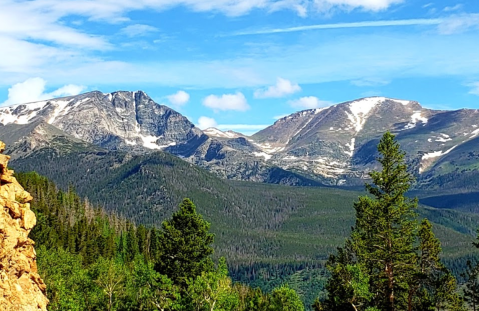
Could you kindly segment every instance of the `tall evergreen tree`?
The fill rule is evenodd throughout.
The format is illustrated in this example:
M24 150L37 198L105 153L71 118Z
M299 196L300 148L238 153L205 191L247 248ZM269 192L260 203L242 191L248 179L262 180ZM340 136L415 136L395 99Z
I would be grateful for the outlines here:
M188 199L184 199L180 206L180 210L173 214L172 218L162 223L162 227L159 238L159 255L155 267L158 272L167 276L177 285L186 288L186 281L190 278L195 278L203 272L211 272L214 266L210 256L213 252L212 244L215 236L209 232L210 224L201 217L196 211L195 205Z
M396 306L400 298L406 294L407 282L413 272L416 261L416 255L414 244L417 233L415 220L417 201L406 198L404 194L408 191L413 178L408 172L404 159L405 154L401 150L392 133L386 132L378 145L379 156L378 160L382 167L382 171L374 171L370 173L373 184L366 184L366 189L372 196L364 196L359 198L359 202L353 204L356 211L356 223L351 236L353 247L359 261L365 264L371 275L372 288L375 295L375 305L387 311L393 311L397 309L405 309L404 305Z
M365 310L373 310L377 309L386 311L405 310L428 310L432 308L447 305L451 309L461 310L461 300L454 292L456 285L454 278L439 260L440 244L432 232L430 223L424 219L419 229L416 220L417 199L410 199L405 196L414 178L408 172L404 159L405 155L391 133L386 132L378 144L379 155L378 160L383 170L370 172L373 183L365 186L370 195L361 197L354 205L356 212L356 222L345 248L338 249L338 254L330 257L328 267L332 275L327 284L328 298L323 304L317 302L314 306L316 310L346 310L350 308L356 310L358 303L362 304ZM367 279L369 284L364 283Z

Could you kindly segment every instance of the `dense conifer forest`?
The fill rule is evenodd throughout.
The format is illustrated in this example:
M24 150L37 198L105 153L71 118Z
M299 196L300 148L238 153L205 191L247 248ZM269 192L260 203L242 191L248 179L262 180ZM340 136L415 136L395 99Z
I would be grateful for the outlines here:
M378 146L382 171L371 173L373 183L366 185L368 195L362 196L354 203L355 223L343 247L331 251L328 261L322 259L328 254L318 253L319 260L276 261L230 260L213 253L215 235L210 232L210 223L197 213L196 207L190 199L184 199L176 210L159 227L138 225L120 215L105 210L80 197L71 186L64 190L59 189L54 183L36 173L19 173L16 178L35 198L31 206L37 216L37 225L29 235L36 243L39 271L47 286L47 294L50 301L49 310L303 310L365 310L369 311L418 310L441 310L458 311L474 309L479 305L479 267L476 262L473 249L479 246L479 241L470 244L464 254L443 255L440 240L447 236L445 250L455 248L447 243L455 237L447 234L450 226L465 234L471 234L471 228L478 223L466 216L453 218L458 215L449 210L417 209L417 199L410 199L405 195L413 181L404 163L404 155L392 134L386 133ZM302 224L304 230L313 224ZM234 240L230 240L230 247L234 247Z
M138 226L122 218L109 214L81 199L71 187L68 191L61 191L49 180L35 173L17 174L18 181L35 197L32 207L37 216L38 222L31 235L37 246L38 269L47 286L47 295L50 301L49 310L232 310L304 310L303 302L294 290L285 285L279 286L266 293L239 283L233 283L229 277L226 261L222 256L215 264L212 259L214 235L209 232L210 224L197 213L195 205L185 198L171 218L163 222L161 229Z

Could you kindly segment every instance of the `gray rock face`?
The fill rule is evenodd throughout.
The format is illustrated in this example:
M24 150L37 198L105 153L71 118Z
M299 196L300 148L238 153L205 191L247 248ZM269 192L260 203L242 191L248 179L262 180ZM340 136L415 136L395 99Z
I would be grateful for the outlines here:
M232 179L293 184L314 184L319 182L334 185L353 185L362 184L370 171L375 168L376 146L383 133L388 130L396 134L401 146L407 153L407 158L411 168L419 178L429 178L458 169L475 169L468 152L479 153L479 149L474 142L479 134L479 110L437 111L423 108L416 102L377 97L365 98L320 109L304 110L282 118L269 127L249 137L232 131L225 132L212 128L202 132L183 116L170 108L157 104L142 91L134 92L116 92L109 94L98 92L28 104L0 108L0 124L3 124L3 133L19 139L19 130L12 131L17 126L30 126L41 123L49 127L47 139L30 133L30 146L40 146L53 137L62 136L53 130L109 150L124 150L139 153L161 150L177 155L192 163L202 166L222 177Z
M181 156L183 149L190 149L192 145L197 145L208 138L183 116L170 108L157 104L143 92L138 92L116 92L109 94L104 94L100 92L92 92L76 96L57 99L35 103L18 105L0 109L0 124L27 124L41 120L62 130L69 135L108 149L117 149L143 152L148 149L155 150L162 150L175 145L175 152Z

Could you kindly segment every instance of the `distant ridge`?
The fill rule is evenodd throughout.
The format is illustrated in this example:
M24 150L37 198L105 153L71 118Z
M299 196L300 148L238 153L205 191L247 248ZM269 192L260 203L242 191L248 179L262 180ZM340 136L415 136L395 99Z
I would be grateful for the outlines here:
M13 134L14 127L30 126L42 122L63 132L70 141L76 139L109 150L120 150L141 154L159 150L168 152L207 169L224 178L265 182L272 181L293 185L305 185L297 177L301 175L318 183L333 185L361 185L368 177L368 172L375 167L375 147L380 136L388 130L394 133L406 153L409 166L418 179L417 187L436 188L435 177L448 175L450 180L459 171L474 171L479 168L478 160L479 146L473 143L479 133L479 110L467 109L452 111L442 111L423 108L418 102L384 97L367 97L323 108L303 110L277 120L274 124L251 136L247 136L240 133L212 128L201 131L185 117L171 108L156 103L143 91L103 93L95 91L80 95L0 108L0 124L4 125L2 135L12 137L12 144L19 140L18 133L24 131L24 137L31 136L27 130L16 130L18 134ZM281 168L285 173L285 178L279 180L270 177ZM32 146L43 146L32 141ZM57 133L55 137L63 136Z

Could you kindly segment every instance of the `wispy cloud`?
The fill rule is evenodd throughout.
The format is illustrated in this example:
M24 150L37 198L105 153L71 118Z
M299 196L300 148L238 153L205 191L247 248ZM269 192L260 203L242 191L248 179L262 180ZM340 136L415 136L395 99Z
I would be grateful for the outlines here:
M0 10L0 35L6 36L20 40L30 41L31 40L39 40L58 45L80 47L84 49L98 50L102 50L110 48L109 44L103 37L86 33L74 28L67 26L59 20L66 15L41 7L44 1L17 2L7 1L2 4L2 10Z
M362 87L381 86L382 86L386 85L390 83L390 80L388 80L377 78L364 78L360 79L351 81L351 84Z
M379 11L387 9L391 6L395 4L400 4L406 0L316 0L312 3L314 3L315 8L321 11L328 11L333 8L342 9L348 11L355 9L361 9L365 11Z
M479 81L477 82L475 82L468 85L471 87L471 88L469 92L469 94L478 95L479 97Z
M457 4L453 6L449 6L445 7L443 11L448 12L460 10L463 6L462 4Z
M444 20L444 22L439 25L439 33L448 35L467 31L467 30L476 28L477 30L479 27L479 14L460 14L456 15L453 15Z
M120 30L120 33L125 35L129 37L135 37L148 35L148 34L157 32L160 30L157 28L149 25L141 24L134 24L125 27Z
M377 27L390 27L403 26L426 25L438 25L443 23L444 19L405 19L401 20L393 20L371 21L354 22L344 23L318 24L284 28L267 29L259 30L249 30L233 33L232 36L251 35L269 34L280 33L294 32L314 30L327 29L352 28Z

